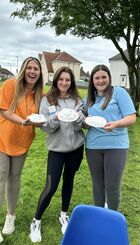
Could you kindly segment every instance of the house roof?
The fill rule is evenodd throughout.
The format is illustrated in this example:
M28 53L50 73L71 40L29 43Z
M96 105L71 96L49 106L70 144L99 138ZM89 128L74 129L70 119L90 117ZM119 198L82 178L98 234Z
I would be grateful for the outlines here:
M89 77L89 72L85 72L83 69L83 67L81 67L80 70L80 76L85 76Z
M122 60L121 54L120 53L116 55L109 59L109 61L118 60ZM127 58L128 58L128 51L126 50L125 49L124 53Z
M14 74L10 71L4 68L3 69L0 65L0 74L7 75L12 75Z
M121 54L120 53L116 55L109 59L109 61L118 60L122 60ZM128 52L129 51L125 50L124 53L127 59L129 59ZM138 48L136 48L135 52L135 56L137 54L138 50Z
M49 72L53 72L53 70L52 63L56 61L62 61L67 62L78 63L82 64L81 63L80 61L69 54L63 51L64 52L59 52L59 51L54 53L48 52L43 52L43 56L44 55L47 66Z

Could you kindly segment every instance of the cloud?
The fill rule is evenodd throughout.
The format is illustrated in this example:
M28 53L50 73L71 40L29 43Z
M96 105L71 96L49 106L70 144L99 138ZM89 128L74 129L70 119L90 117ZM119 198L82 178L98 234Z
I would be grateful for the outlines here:
M85 71L90 71L95 65L103 63L109 66L108 59L117 54L118 52L114 46L111 41L100 38L99 37L92 40L86 39L88 38L83 39L73 36L69 34L64 35L56 36L54 30L47 25L41 28L35 29L35 19L30 22L24 21L20 19L16 18L10 18L10 14L15 10L16 6L7 0L1 0L0 31L0 38L1 42L0 49L0 65L8 69L10 68L14 74L18 65L20 67L23 60L27 57L31 55L37 57L38 53L42 53L44 51L54 52L56 48L67 52L82 62L82 66L84 67Z

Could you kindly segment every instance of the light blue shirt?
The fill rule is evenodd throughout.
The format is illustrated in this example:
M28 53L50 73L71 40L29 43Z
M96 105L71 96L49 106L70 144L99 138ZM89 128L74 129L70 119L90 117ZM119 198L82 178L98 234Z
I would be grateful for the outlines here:
M127 92L126 91L126 90L120 87L114 87L112 97L107 107L103 110L101 107L104 101L105 101L105 97L103 96L97 96L95 102L93 106L89 107L88 111L88 115L93 116L100 116L104 117L107 121L108 122L119 120L123 118L136 112L131 98ZM86 137L86 148L91 149L125 149L129 148L129 140L127 128L117 128L113 129L110 133L101 128L97 128L91 127L88 130ZM86 103L86 97L84 100L84 106Z

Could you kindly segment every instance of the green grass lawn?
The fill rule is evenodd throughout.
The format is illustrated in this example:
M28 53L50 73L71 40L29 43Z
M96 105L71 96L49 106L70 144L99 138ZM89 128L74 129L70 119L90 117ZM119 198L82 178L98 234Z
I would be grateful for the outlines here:
M34 216L39 196L45 183L46 173L46 169L47 149L45 140L46 135L38 129L36 131L36 137L29 151L25 166L24 167L22 175L22 183L20 195L16 212L16 231L12 235L4 237L4 245L28 245L32 244L29 239L29 229L31 221ZM120 210L126 217L128 226L130 245L140 245L140 153L139 149L140 145L140 120L138 117L136 124L130 127L129 132L131 144L129 152L129 155L123 178ZM61 208L61 188L62 182L61 180L59 187L52 200L50 205L42 217L42 242L39 244L46 245L59 245L62 238L61 229L58 219ZM71 213L76 204L93 204L92 193L91 180L85 156L75 179L74 189L69 212ZM0 214L0 230L2 227L4 222L6 210L5 202ZM87 90L79 89L82 97L86 94Z

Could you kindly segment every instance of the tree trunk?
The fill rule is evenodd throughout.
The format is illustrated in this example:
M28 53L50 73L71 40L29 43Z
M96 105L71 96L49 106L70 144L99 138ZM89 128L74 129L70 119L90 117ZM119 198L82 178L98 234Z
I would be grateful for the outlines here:
M137 100L136 91L136 82L135 75L133 71L132 67L128 67L129 82L130 90L130 95L133 101L136 111L138 112Z
M136 96L137 110L137 114L139 117L140 113L140 67L137 67L136 74Z
M135 73L133 68L134 67L130 66L128 68L129 81L130 89L130 95L133 101L136 111L136 112L139 117L139 113L140 99L140 70L138 67L135 71Z

